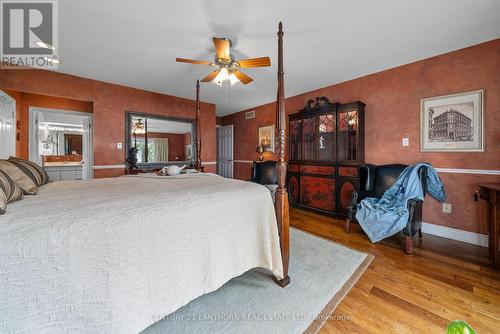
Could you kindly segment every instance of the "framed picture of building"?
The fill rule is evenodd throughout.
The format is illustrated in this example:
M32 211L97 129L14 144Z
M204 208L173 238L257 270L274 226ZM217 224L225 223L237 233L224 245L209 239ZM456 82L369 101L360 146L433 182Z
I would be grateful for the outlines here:
M259 146L261 146L262 147L264 152L274 152L275 140L275 134L274 125L270 125L270 126L259 127Z
M484 125L483 102L484 90L469 92L423 99L421 101L421 151L426 152L432 151L439 152L480 152L484 151Z

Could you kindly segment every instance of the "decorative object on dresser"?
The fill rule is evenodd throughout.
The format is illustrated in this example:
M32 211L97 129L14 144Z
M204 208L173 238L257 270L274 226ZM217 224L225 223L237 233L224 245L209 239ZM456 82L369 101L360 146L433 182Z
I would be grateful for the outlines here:
M376 198L381 198L384 194L396 181L403 170L409 166L401 164L393 164L376 166L368 163L367 165L360 168L360 184L359 189L352 192L352 200L347 210L345 231L350 233L351 229L351 223L356 221L355 217L358 204L365 198L369 197ZM405 250L407 254L411 254L412 250L412 238L418 231L419 238L423 238L421 229L422 223L422 215L423 201L411 199L408 202L408 209L409 213L408 222L402 232L405 237ZM427 169L422 167L418 170L418 174L424 194L426 193L426 187Z
M264 159L264 155L263 157L264 150L262 146L258 146L256 150L257 153L259 153L259 157L258 159L259 161L263 161Z
M489 254L493 265L496 269L500 269L500 205L500 183L491 183L487 184L479 184L479 192L480 198L484 200L487 204L487 212L489 232Z
M295 207L310 209L326 214L344 217L351 198L351 192L359 187L359 168L364 162L364 112L365 104L359 101L343 104L330 102L327 97L318 97L314 100L309 100L304 108L300 112L289 116L289 164L287 180L290 202Z
M421 151L448 152L484 152L484 117L483 110L484 90L475 91L423 99L421 101Z

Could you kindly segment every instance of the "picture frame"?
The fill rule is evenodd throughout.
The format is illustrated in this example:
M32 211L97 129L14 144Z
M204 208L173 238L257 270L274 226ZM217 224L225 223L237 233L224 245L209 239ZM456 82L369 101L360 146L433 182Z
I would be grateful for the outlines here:
M484 152L484 90L477 90L468 92L447 95L421 99L420 104L420 152Z
M258 146L262 146L264 152L275 152L275 126L273 125L268 125L270 126L259 127L259 139Z

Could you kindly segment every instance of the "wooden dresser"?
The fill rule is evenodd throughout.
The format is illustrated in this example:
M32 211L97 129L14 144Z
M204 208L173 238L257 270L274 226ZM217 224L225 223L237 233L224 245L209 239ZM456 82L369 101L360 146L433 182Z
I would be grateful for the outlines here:
M359 101L343 104L330 102L326 97L319 97L314 100L309 100L304 108L297 113L289 115L289 156L287 182L291 206L313 210L325 214L343 217L351 200L351 194L354 189L358 189L359 183L359 166L364 163L364 112L365 104Z

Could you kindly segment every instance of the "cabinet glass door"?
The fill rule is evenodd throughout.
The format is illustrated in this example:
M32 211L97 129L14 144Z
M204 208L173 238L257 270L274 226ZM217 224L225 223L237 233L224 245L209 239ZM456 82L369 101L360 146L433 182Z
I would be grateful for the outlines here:
M307 118L303 119L302 124L302 160L315 160L315 151L316 147L315 142L316 134L315 136L316 122L316 117Z
M318 160L323 161L330 161L335 160L335 148L336 144L335 137L335 122L336 122L334 113L325 115L319 116L318 143Z
M357 110L350 110L352 111L338 112L339 117L338 138L339 145L338 146L338 160L344 162L354 162L358 160L358 125L359 123Z
M295 161L300 160L301 158L302 153L301 146L301 138L302 120L299 120L295 121L291 121L289 126L290 146L290 160Z

